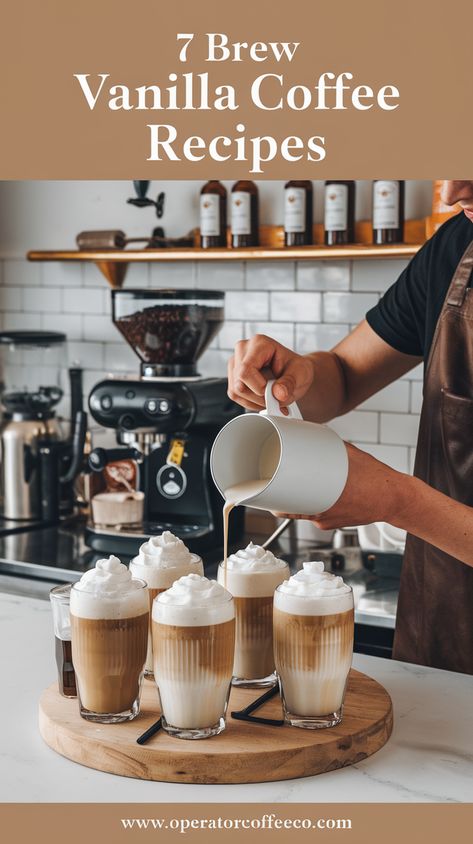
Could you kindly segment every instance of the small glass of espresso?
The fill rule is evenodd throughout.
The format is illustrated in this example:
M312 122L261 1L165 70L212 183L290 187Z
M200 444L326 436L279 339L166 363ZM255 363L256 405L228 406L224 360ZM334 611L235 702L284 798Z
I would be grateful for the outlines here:
M71 638L70 607L70 598L71 584L61 584L50 590L50 600L52 609L55 638L55 650L58 673L58 685L60 694L68 698L77 697L75 673L72 661Z

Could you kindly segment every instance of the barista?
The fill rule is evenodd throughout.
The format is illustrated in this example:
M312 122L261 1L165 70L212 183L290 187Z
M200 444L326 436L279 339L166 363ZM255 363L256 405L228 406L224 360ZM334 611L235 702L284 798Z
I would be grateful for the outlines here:
M424 393L414 473L415 477L396 471L349 444L349 476L343 495L329 511L309 517L322 529L384 521L408 531L400 588L393 656L400 660L473 674L473 295L471 289L473 262L473 181L445 181L442 199L449 206L458 202L463 210L444 224L416 255L402 274L356 329L331 351L301 356L263 335L238 343L229 365L229 396L246 408L259 411L264 405L265 379L261 371L268 366L277 379L272 392L282 406L297 400L305 419L324 423L351 410L424 360Z

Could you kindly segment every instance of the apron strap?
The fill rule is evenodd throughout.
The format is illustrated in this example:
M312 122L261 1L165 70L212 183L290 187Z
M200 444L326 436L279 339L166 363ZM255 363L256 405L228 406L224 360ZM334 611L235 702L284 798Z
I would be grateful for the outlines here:
M449 288L446 300L446 304L453 306L459 307L463 304L469 280L473 270L473 239L463 254L463 255L456 269Z

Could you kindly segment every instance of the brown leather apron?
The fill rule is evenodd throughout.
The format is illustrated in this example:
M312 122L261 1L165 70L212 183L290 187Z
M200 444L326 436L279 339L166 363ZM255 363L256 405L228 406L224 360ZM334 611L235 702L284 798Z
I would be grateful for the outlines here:
M421 415L414 474L431 486L456 500L473 507L473 290L467 286L473 269L473 240L462 257L451 282L437 325L425 372L423 405ZM404 661L473 674L473 568L461 562L419 538L408 535L403 564L393 652L393 657Z

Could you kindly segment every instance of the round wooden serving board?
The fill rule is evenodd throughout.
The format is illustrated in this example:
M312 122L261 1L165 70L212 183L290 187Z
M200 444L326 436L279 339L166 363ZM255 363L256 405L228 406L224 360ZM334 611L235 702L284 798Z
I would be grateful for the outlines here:
M40 733L47 744L58 753L82 765L118 775L157 781L192 783L243 783L282 780L319 774L359 762L379 750L391 735L393 718L391 700L384 687L363 673L351 670L342 723L333 728L312 731L287 726L275 727L233 720L229 715L225 731L218 736L205 740L183 740L172 738L161 730L142 747L135 740L159 717L158 696L154 683L144 680L140 715L133 721L115 725L100 725L83 720L79 715L77 700L62 698L55 684L43 692L39 707L39 721ZM258 691L233 688L228 711L242 709L258 696ZM276 696L253 714L269 718L281 718L281 702Z

